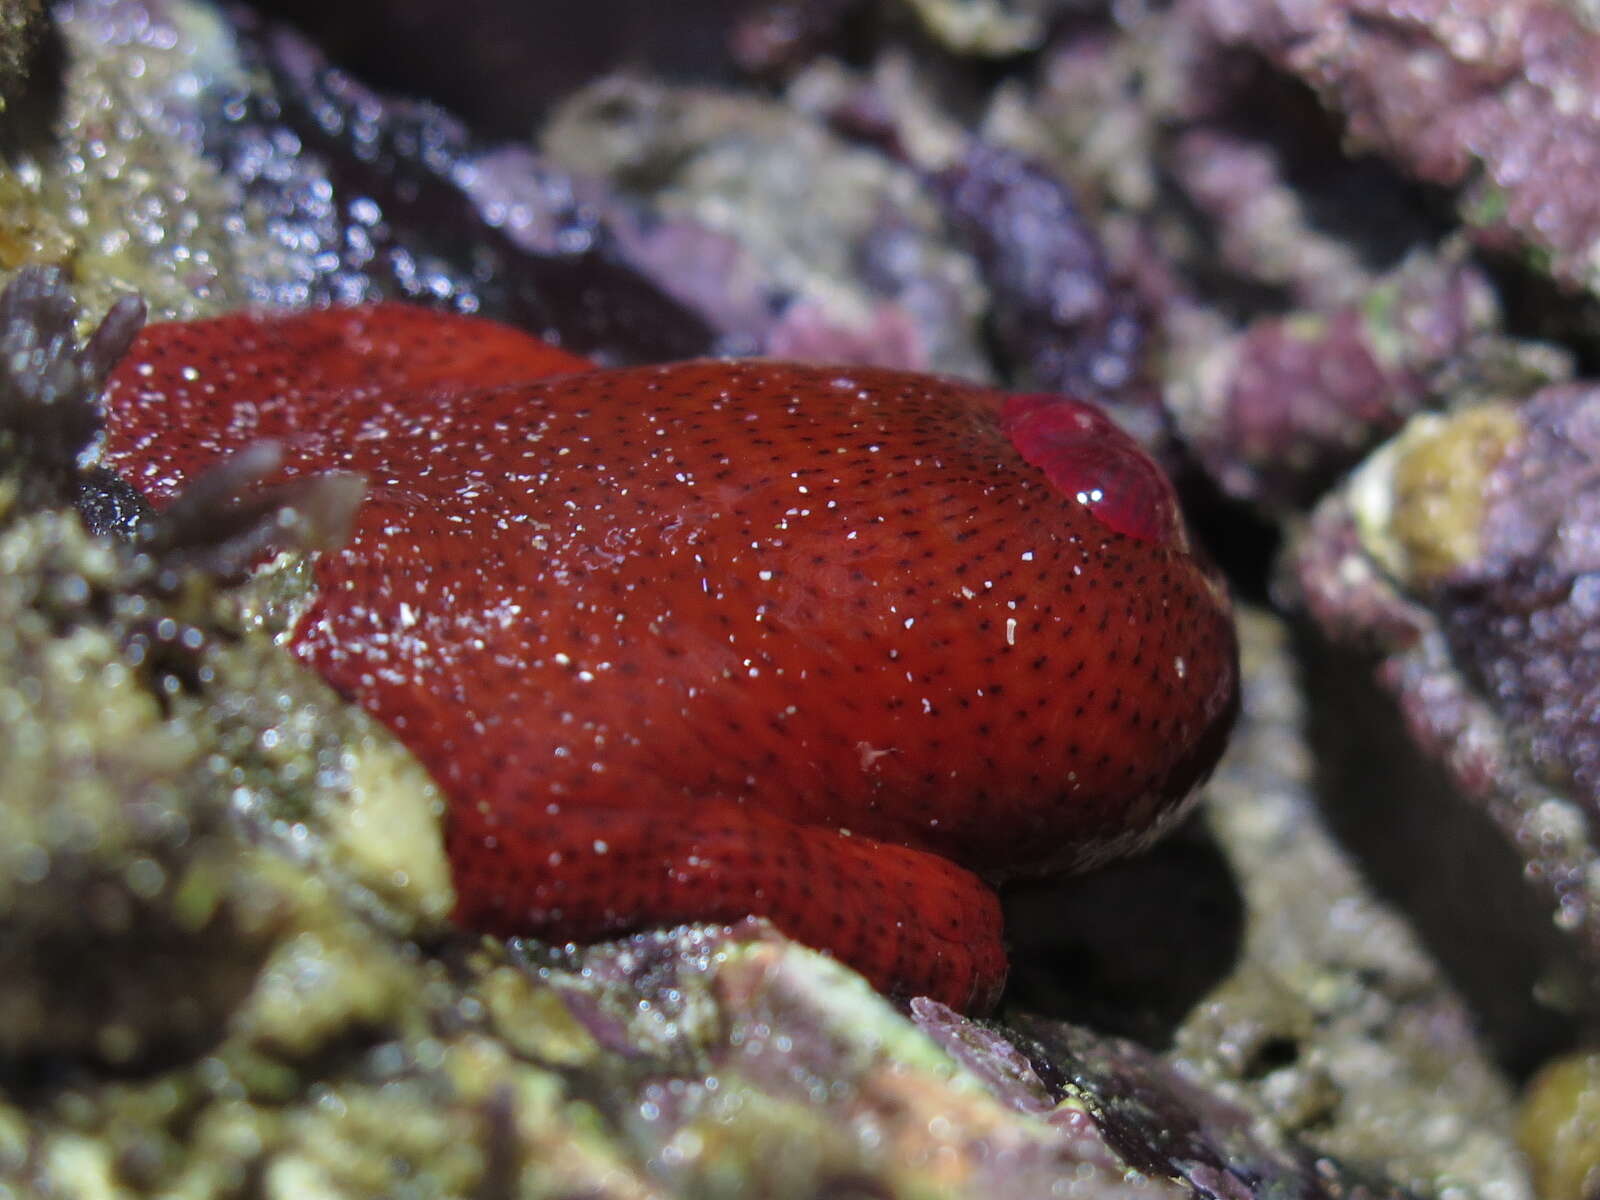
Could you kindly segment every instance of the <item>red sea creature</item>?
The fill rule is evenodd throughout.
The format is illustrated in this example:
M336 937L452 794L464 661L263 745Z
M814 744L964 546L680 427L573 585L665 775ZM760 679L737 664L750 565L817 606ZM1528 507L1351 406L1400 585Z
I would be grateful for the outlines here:
M286 477L340 469L364 474L369 488L349 543L318 562L319 597L293 629L294 652L395 730L445 788L460 921L478 929L584 940L650 925L765 914L792 936L833 953L894 994L928 993L964 1009L990 1004L1006 973L998 905L988 880L1081 867L1144 843L1171 822L1216 759L1236 702L1236 654L1227 597L1190 551L1169 483L1098 410L1063 397L1010 396L962 383L879 369L717 361L607 370L493 323L388 304L289 316L244 315L146 329L109 384L105 458L158 507L215 460L262 438L282 442Z

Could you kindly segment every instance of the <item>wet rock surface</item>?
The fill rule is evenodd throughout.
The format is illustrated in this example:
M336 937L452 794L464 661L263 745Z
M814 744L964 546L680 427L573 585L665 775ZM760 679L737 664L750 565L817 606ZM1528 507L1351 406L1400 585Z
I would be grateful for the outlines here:
M1464 789L1503 830L1527 861L1529 880L1549 897L1557 924L1580 954L1570 1004L1592 1006L1598 904L1589 728L1592 623L1584 616L1583 562L1588 463L1582 426L1595 398L1589 388L1570 385L1542 390L1519 407L1487 406L1417 422L1320 506L1296 557L1299 581L1318 620L1339 638L1367 640L1382 658L1381 672L1421 744L1444 760Z
M1594 1190L1594 1015L1600 1011L1600 744L1595 744L1600 402L1591 384L1596 178L1591 18L1563 6L1185 0L1162 6L890 0L814 5L571 5L568 42L512 4L218 8L193 0L69 0L0 6L0 269L59 268L0 312L0 1187L19 1195L969 1195L1587 1197ZM1173 464L1236 588L1274 606L1241 608L1246 711L1201 817L1143 859L1009 897L1014 981L995 1020L976 1024L922 999L897 1009L838 966L758 924L651 932L588 948L480 941L452 929L437 790L395 742L273 643L360 485L334 477L286 495L257 490L264 462L234 462L163 524L77 453L94 438L93 390L132 310L93 330L133 290L155 319L389 297L499 317L613 362L732 352L890 364L1096 396Z
M1535 0L1507 5L1484 0L1411 6L1374 0L1353 3L1289 4L1220 0L1202 6L1217 37L1250 45L1312 85L1343 118L1352 141L1389 156L1417 179L1458 189L1457 208L1474 235L1489 245L1509 243L1563 283L1593 290L1600 211L1587 184L1600 164L1600 119L1586 101L1600 85L1594 52L1600 38L1578 12L1558 3Z

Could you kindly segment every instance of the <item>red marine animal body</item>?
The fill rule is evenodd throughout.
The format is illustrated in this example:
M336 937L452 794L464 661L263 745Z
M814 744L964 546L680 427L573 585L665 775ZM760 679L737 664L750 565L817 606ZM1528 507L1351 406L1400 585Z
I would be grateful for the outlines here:
M245 315L147 328L109 384L105 459L159 507L216 460L263 438L283 443L286 477L340 469L365 475L368 490L348 545L320 557L318 597L293 630L292 649L339 690L384 720L445 788L460 921L483 930L582 940L653 925L763 913L793 937L833 953L894 994L928 993L964 1009L991 1003L1006 970L994 880L1081 867L1142 844L1172 821L1217 757L1236 701L1236 653L1227 599L1215 576L1191 554L1168 481L1098 410L1064 397L1022 396L896 371L741 360L608 370L487 321L387 304L286 316Z

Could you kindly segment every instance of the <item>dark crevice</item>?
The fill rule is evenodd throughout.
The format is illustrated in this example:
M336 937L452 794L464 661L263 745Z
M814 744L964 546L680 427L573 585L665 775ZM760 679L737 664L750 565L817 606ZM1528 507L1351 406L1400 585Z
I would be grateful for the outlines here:
M1372 678L1372 664L1330 647L1315 632L1299 629L1296 642L1311 687L1307 689L1318 797L1329 826L1378 896L1402 911L1415 933L1474 1012L1495 1059L1515 1078L1525 1078L1538 1064L1573 1042L1575 1015L1554 1011L1540 1001L1574 959L1543 900L1525 883L1521 863L1503 834L1471 800L1459 794L1442 767L1426 758L1411 741L1397 704Z
M517 0L453 0L447 7L434 0L256 0L255 11L296 25L337 63L362 77L370 86L439 102L471 122L483 135L525 140L556 101L594 78L613 70L631 68L677 80L732 81L738 74L727 44L727 28L736 16L756 6L749 0L698 0L691 4L664 4L656 0L541 0L536 5Z
M1199 821L1193 821L1145 854L1072 878L1013 885L1004 894L1012 967L1004 1007L1084 1025L1109 1035L1130 1037L1155 1050L1169 1047L1174 1032L1196 1004L1235 968L1243 933L1244 905L1226 858Z

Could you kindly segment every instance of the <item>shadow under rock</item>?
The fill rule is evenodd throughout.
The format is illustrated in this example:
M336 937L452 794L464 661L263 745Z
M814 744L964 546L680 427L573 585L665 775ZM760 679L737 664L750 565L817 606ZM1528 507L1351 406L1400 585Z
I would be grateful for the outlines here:
M65 76L67 57L61 32L55 21L47 21L41 29L38 41L30 53L27 77L20 94L10 98L0 113L0 157L8 161L20 155L46 156L54 142L56 129L63 113L66 93Z
M1523 878L1522 865L1508 841L1487 815L1456 790L1447 773L1412 744L1397 704L1375 681L1371 662L1331 647L1314 630L1295 628L1296 649L1308 680L1309 734L1315 752L1317 797L1329 826L1377 895L1403 912L1414 932L1474 1013L1490 1053L1513 1078L1521 1079L1576 1037L1576 1019L1540 1002L1539 992L1559 989L1573 954L1552 922L1552 913Z
M347 0L333 5L321 0L253 0L251 7L264 14L290 21L318 43L334 60L376 87L440 102L473 124L479 132L512 139L525 138L554 102L597 77L617 69L635 68L677 79L717 81L735 77L726 42L732 21L755 6L752 0L701 0L688 4L664 4L656 0L543 0L538 5L519 0Z
M1012 963L1005 1008L1092 1027L1103 1034L1128 1037L1158 1051L1169 1047L1174 1031L1191 1009L1232 971L1241 946L1244 917L1243 902L1228 863L1210 834L1195 818L1146 854L1076 877L1014 885L1003 894Z

